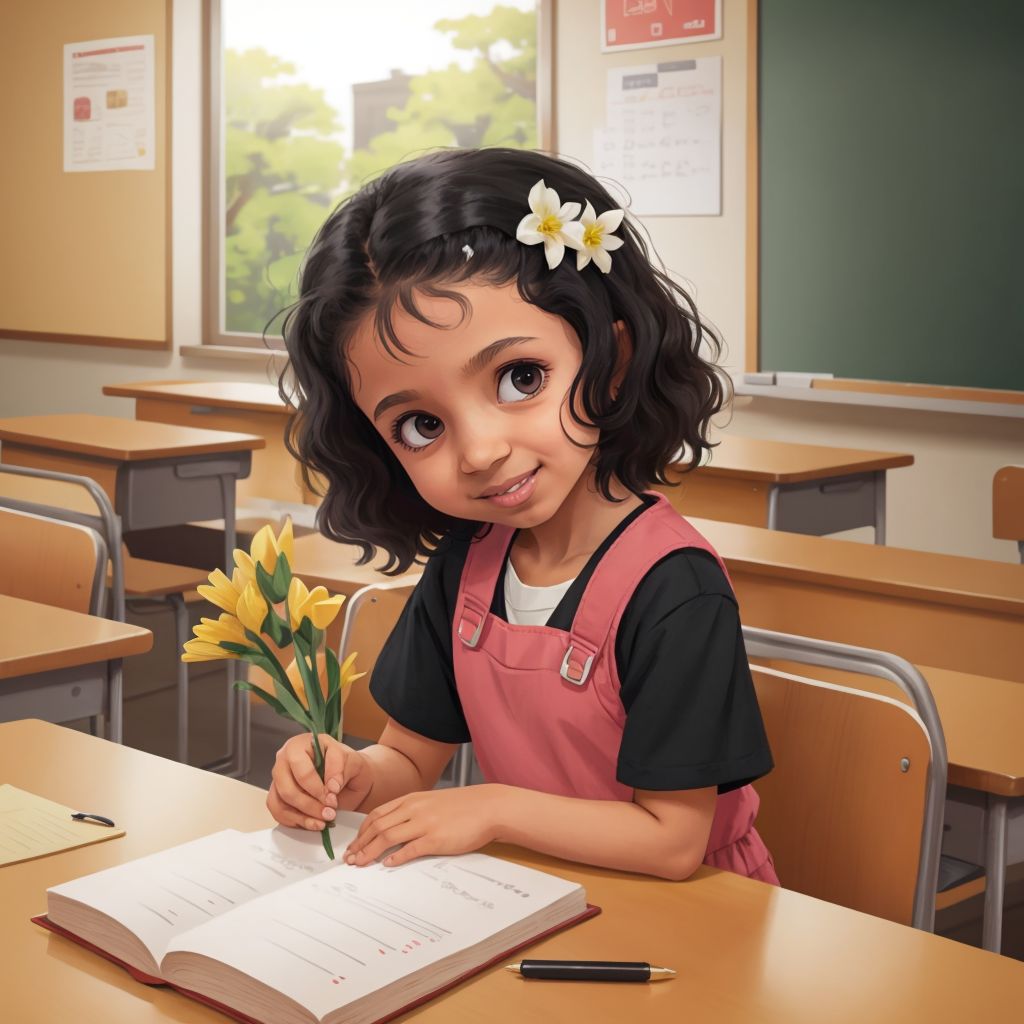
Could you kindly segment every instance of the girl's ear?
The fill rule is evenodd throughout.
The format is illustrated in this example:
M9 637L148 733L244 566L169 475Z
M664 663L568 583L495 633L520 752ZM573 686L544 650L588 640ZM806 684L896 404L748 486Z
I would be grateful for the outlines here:
M612 395L613 399L617 397L619 387L628 369L633 353L633 340L628 327L624 321L618 320L613 323L613 329L617 343L618 351L615 370L612 381Z

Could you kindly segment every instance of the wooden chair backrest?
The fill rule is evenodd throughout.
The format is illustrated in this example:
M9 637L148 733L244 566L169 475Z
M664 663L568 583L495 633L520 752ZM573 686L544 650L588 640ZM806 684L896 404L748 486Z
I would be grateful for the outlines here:
M339 660L344 661L352 652L356 652L355 669L366 674L353 684L344 706L342 725L343 734L367 740L377 740L389 718L373 698L369 689L373 668L386 640L393 629L419 577L399 587L367 587L358 597L354 594L350 611L352 615L343 649L339 653Z
M0 508L0 593L83 613L97 614L102 593L97 583L106 567L106 551L99 535L87 527L11 509Z
M755 824L772 855L783 887L903 924L911 924L921 849L930 748L926 730L914 711L897 700L754 665L751 669L775 765L773 772L754 783L762 804Z
M1024 540L1024 466L1011 465L1003 467L997 471L993 479L993 537L1018 541Z

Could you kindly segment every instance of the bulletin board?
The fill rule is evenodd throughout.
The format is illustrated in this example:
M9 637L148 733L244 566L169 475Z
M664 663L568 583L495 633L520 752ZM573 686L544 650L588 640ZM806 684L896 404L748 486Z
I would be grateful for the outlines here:
M748 370L831 373L851 390L872 390L871 381L966 389L1002 393L1001 401L1024 401L1024 145L1020 104L1024 89L1024 5L1015 0L992 0L979 6L965 0L862 0L856 3L816 3L811 0L756 0L751 28L751 111L757 121L749 137L748 188L754 213L748 225Z
M0 162L0 188L4 196L3 231L0 238L0 337L165 350L171 343L171 221L170 84L171 0L38 0L11 6L0 35L0 120L5 158ZM154 36L155 80L155 170L64 172L64 44L139 35Z

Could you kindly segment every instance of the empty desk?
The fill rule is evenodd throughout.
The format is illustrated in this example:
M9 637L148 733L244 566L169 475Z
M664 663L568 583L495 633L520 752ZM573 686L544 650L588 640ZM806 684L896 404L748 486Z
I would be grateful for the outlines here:
M683 515L730 521L790 532L820 535L866 526L874 527L876 544L885 544L886 471L914 464L912 454L857 450L762 440L726 435L712 452L708 463L685 475L677 487L658 487Z

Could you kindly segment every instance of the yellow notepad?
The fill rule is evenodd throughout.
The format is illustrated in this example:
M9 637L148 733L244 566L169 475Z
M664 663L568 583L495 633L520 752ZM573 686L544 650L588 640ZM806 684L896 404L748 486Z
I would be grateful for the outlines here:
M9 784L1 784L0 789L0 866L45 856L57 852L114 838L125 834L125 829L98 824L71 820L72 809L19 789Z

